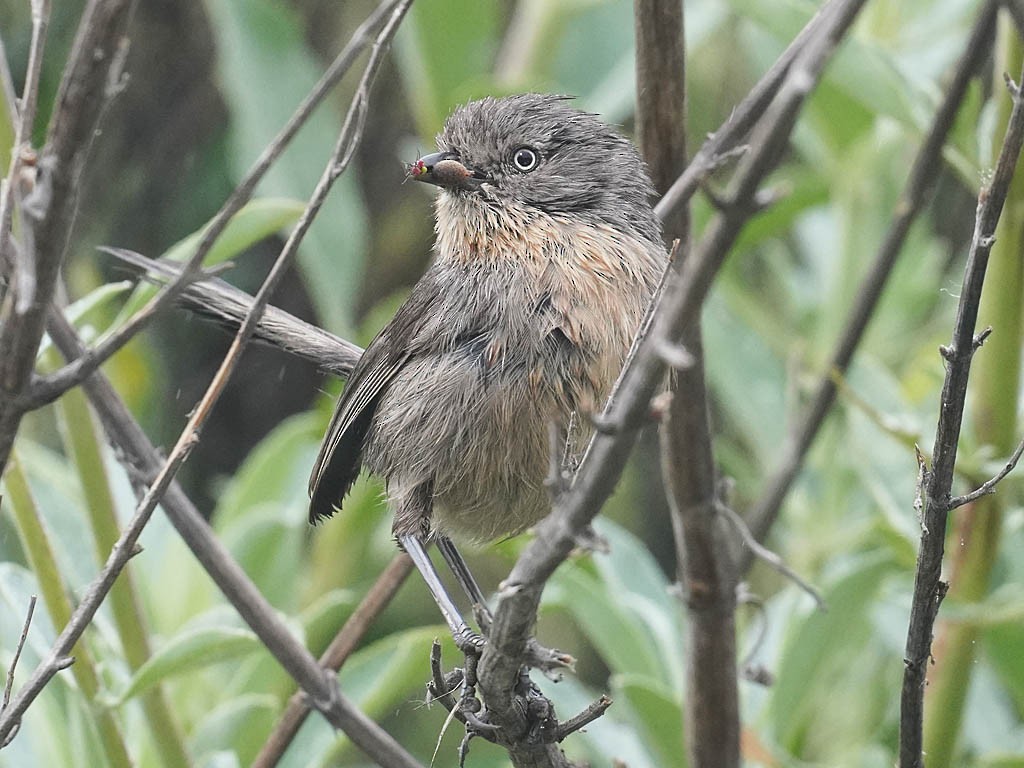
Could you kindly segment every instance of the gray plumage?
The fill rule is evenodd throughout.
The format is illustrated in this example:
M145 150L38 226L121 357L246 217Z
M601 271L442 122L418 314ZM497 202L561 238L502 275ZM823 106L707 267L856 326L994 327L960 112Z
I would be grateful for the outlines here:
M429 537L435 532L481 541L521 531L544 515L550 505L543 483L548 464L548 424L575 425L570 445L577 451L589 436L589 416L601 407L618 372L667 259L650 201L651 185L633 145L592 115L571 108L564 97L529 94L471 102L453 113L438 139L439 152L412 165L410 175L442 187L436 206L436 258L392 320L371 343L352 374L332 420L310 480L311 522L330 515L339 505L363 466L386 480L396 535Z

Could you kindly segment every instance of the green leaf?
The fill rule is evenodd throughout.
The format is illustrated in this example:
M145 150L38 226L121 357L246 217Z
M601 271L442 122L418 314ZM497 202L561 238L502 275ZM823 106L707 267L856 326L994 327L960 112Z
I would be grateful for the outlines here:
M134 674L126 687L113 695L106 703L110 706L117 706L165 679L178 676L220 662L247 656L263 647L256 635L248 630L226 627L203 626L188 630L174 637L161 648Z
M286 122L302 98L319 78L322 67L307 48L301 23L289 5L265 0L207 0L206 4L220 56L216 57L218 83L231 112L231 164L240 179ZM340 177L301 246L298 261L322 322L336 332L351 334L352 314L367 241L364 211L353 168ZM261 194L306 200L312 192L333 149L341 121L335 110L325 106L316 111L258 186ZM395 163L395 184L401 180L400 165Z
M260 198L251 201L234 215L203 261L203 266L211 266L225 262L237 256L254 244L297 222L305 205L295 200L270 198ZM130 317L144 306L158 291L158 286L141 281L121 309L108 331L112 331L124 324ZM161 258L176 262L186 261L192 256L208 226L189 235L171 247Z
M496 34L501 20L501 10L497 4L475 0L420 0L411 7L395 38L396 60L406 85L406 92L410 98L420 135L426 137L438 132L451 109L470 98L482 96L492 89L481 82L480 73L490 73L497 50Z
M632 710L632 722L645 745L657 756L657 765L670 765L685 766L683 732L683 714L680 701L667 687L648 678L631 675L616 675L611 678L614 700L624 699L623 703Z
M657 679L665 674L657 643L646 629L638 623L636 615L626 607L627 600L616 594L613 588L588 573L576 563L571 562L564 565L557 571L544 592L544 604L548 607L557 607L570 613L581 627L604 661L614 672L633 673Z

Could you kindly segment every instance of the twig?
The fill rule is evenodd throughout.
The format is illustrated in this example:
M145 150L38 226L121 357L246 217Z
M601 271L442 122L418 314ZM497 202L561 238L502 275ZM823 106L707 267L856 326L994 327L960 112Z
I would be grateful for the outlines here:
M131 339L160 311L171 304L197 272L206 256L231 219L251 197L258 183L337 82L344 76L362 51L375 39L374 32L398 9L410 0L388 0L381 3L357 30L330 67L304 99L277 136L265 149L208 225L193 254L185 261L177 279L167 284L142 308L113 333L84 355L40 381L34 389L31 405L36 407L56 399L63 392L79 383Z
M49 126L48 139L40 155L34 187L22 202L23 248L15 266L15 277L0 306L0 472L6 463L24 411L15 401L30 382L37 352L55 290L75 216L81 173L107 102L107 84L120 61L117 54L133 0L92 0L86 7L62 80ZM18 190L7 188L7 211L0 221L0 239L8 237L11 218L9 211ZM20 123L25 123L30 111L23 108ZM0 241L0 252L8 252L4 243ZM14 155L21 155L20 145Z
M941 579L946 524L950 506L956 456L971 363L976 349L974 336L981 293L994 234L1024 142L1024 100L1017 85L1007 78L1013 107L992 182L980 191L974 232L960 296L947 362L934 447L932 468L924 473L922 533L906 645L901 703L899 756L901 768L916 768L923 765L922 752L923 694L935 619L948 586Z
M561 742L569 735L580 730L603 715L614 701L606 695L601 695L597 700L593 702L584 710L575 716L559 724L555 734L555 741Z
M391 601L412 569L412 562L406 554L400 553L395 556L344 624L319 661L320 666L338 672L376 618ZM286 708L252 764L252 768L272 768L278 764L310 712L306 696L300 690L291 697Z
M803 463L805 457L836 397L836 377L845 374L865 332L914 220L928 201L942 165L942 151L971 79L990 53L998 1L989 0L982 10L957 65L950 85L916 157L905 187L895 207L895 214L872 265L862 283L836 347L817 384L814 394L801 419L788 435L782 447L778 466L766 481L760 496L746 516L755 538L763 542L778 516L782 504ZM751 562L752 552L744 555L741 572L746 572Z
M37 600L36 595L31 595L28 608L21 635L17 644L15 650L6 678L6 683L3 694L2 704L0 704L0 711L8 707L13 689L16 668L26 641L33 616Z
M980 485L977 489L961 496L953 496L948 503L950 511L966 504L973 502L986 495L994 493L997 484L1007 476L1015 467L1024 452L1024 440L1022 440L1001 470L994 476Z
M797 55L805 49L809 41L816 37L843 5L842 0L832 0L818 11L734 110L727 121L707 139L686 168L659 201L655 209L659 217L666 220L692 197L710 173L744 149L735 146L760 119L767 106L773 99Z
M498 708L510 706L509 694L516 682L526 643L535 623L543 584L570 552L579 533L587 526L615 487L636 436L631 430L619 429L612 434L596 433L592 440L571 488L558 500L552 513L536 526L536 537L525 547L499 594L492 628L480 664L480 686L492 716ZM655 349L655 338L679 339L682 329L692 325L713 278L743 225L738 213L719 213L693 255L684 262L681 277L668 285L649 333L640 343L635 357L624 374L616 397L605 410L606 419L616 425L636 424L644 415L666 369ZM835 4L835 13L810 39L791 68L774 104L764 115L732 182L732 197L739 202L752 197L764 176L775 166L789 136L802 103L819 76L832 51L862 5L862 0L848 0ZM505 710L512 720L507 729L516 732L515 714Z
M752 551L753 555L784 576L792 581L814 600L819 610L827 612L827 605L820 592L790 568L778 554L757 542L741 516L725 503L719 503L716 507L718 512L723 514L740 536L744 544Z

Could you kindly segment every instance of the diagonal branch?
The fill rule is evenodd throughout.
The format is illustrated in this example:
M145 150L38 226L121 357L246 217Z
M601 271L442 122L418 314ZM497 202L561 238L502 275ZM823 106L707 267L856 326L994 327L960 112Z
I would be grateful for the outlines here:
M872 265L862 283L847 321L824 373L819 379L810 403L799 422L787 437L782 447L778 466L768 479L759 498L747 515L750 527L756 539L763 542L778 516L782 504L803 463L807 453L835 400L837 375L842 376L848 368L873 314L913 222L930 198L937 178L943 166L942 151L970 82L990 53L998 0L988 0L981 12L962 55L956 66L953 78L915 160L905 187L895 207L896 212ZM741 572L748 570L753 555L746 551Z
M948 514L951 509L951 494L957 450L972 358L977 348L974 335L984 279L995 231L1024 141L1024 100L1019 87L1007 77L1013 108L992 182L980 191L974 231L958 305L951 344L941 350L946 363L946 373L941 398L931 469L924 472L922 531L904 661L905 668L901 696L899 763L902 768L917 768L923 765L922 744L923 702L925 682L935 619L948 586L940 580Z

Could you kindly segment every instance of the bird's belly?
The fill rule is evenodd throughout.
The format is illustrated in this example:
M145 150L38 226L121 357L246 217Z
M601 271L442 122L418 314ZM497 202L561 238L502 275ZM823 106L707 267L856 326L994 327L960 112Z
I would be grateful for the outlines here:
M552 393L539 390L531 384L529 371L523 366L485 368L472 356L448 353L421 357L409 362L391 383L378 406L365 448L364 461L369 470L388 479L388 494L394 509L401 508L402 499L424 483L431 483L434 505L431 527L456 538L485 541L524 530L545 515L550 506L544 481L548 465L548 423L569 421L569 407Z

